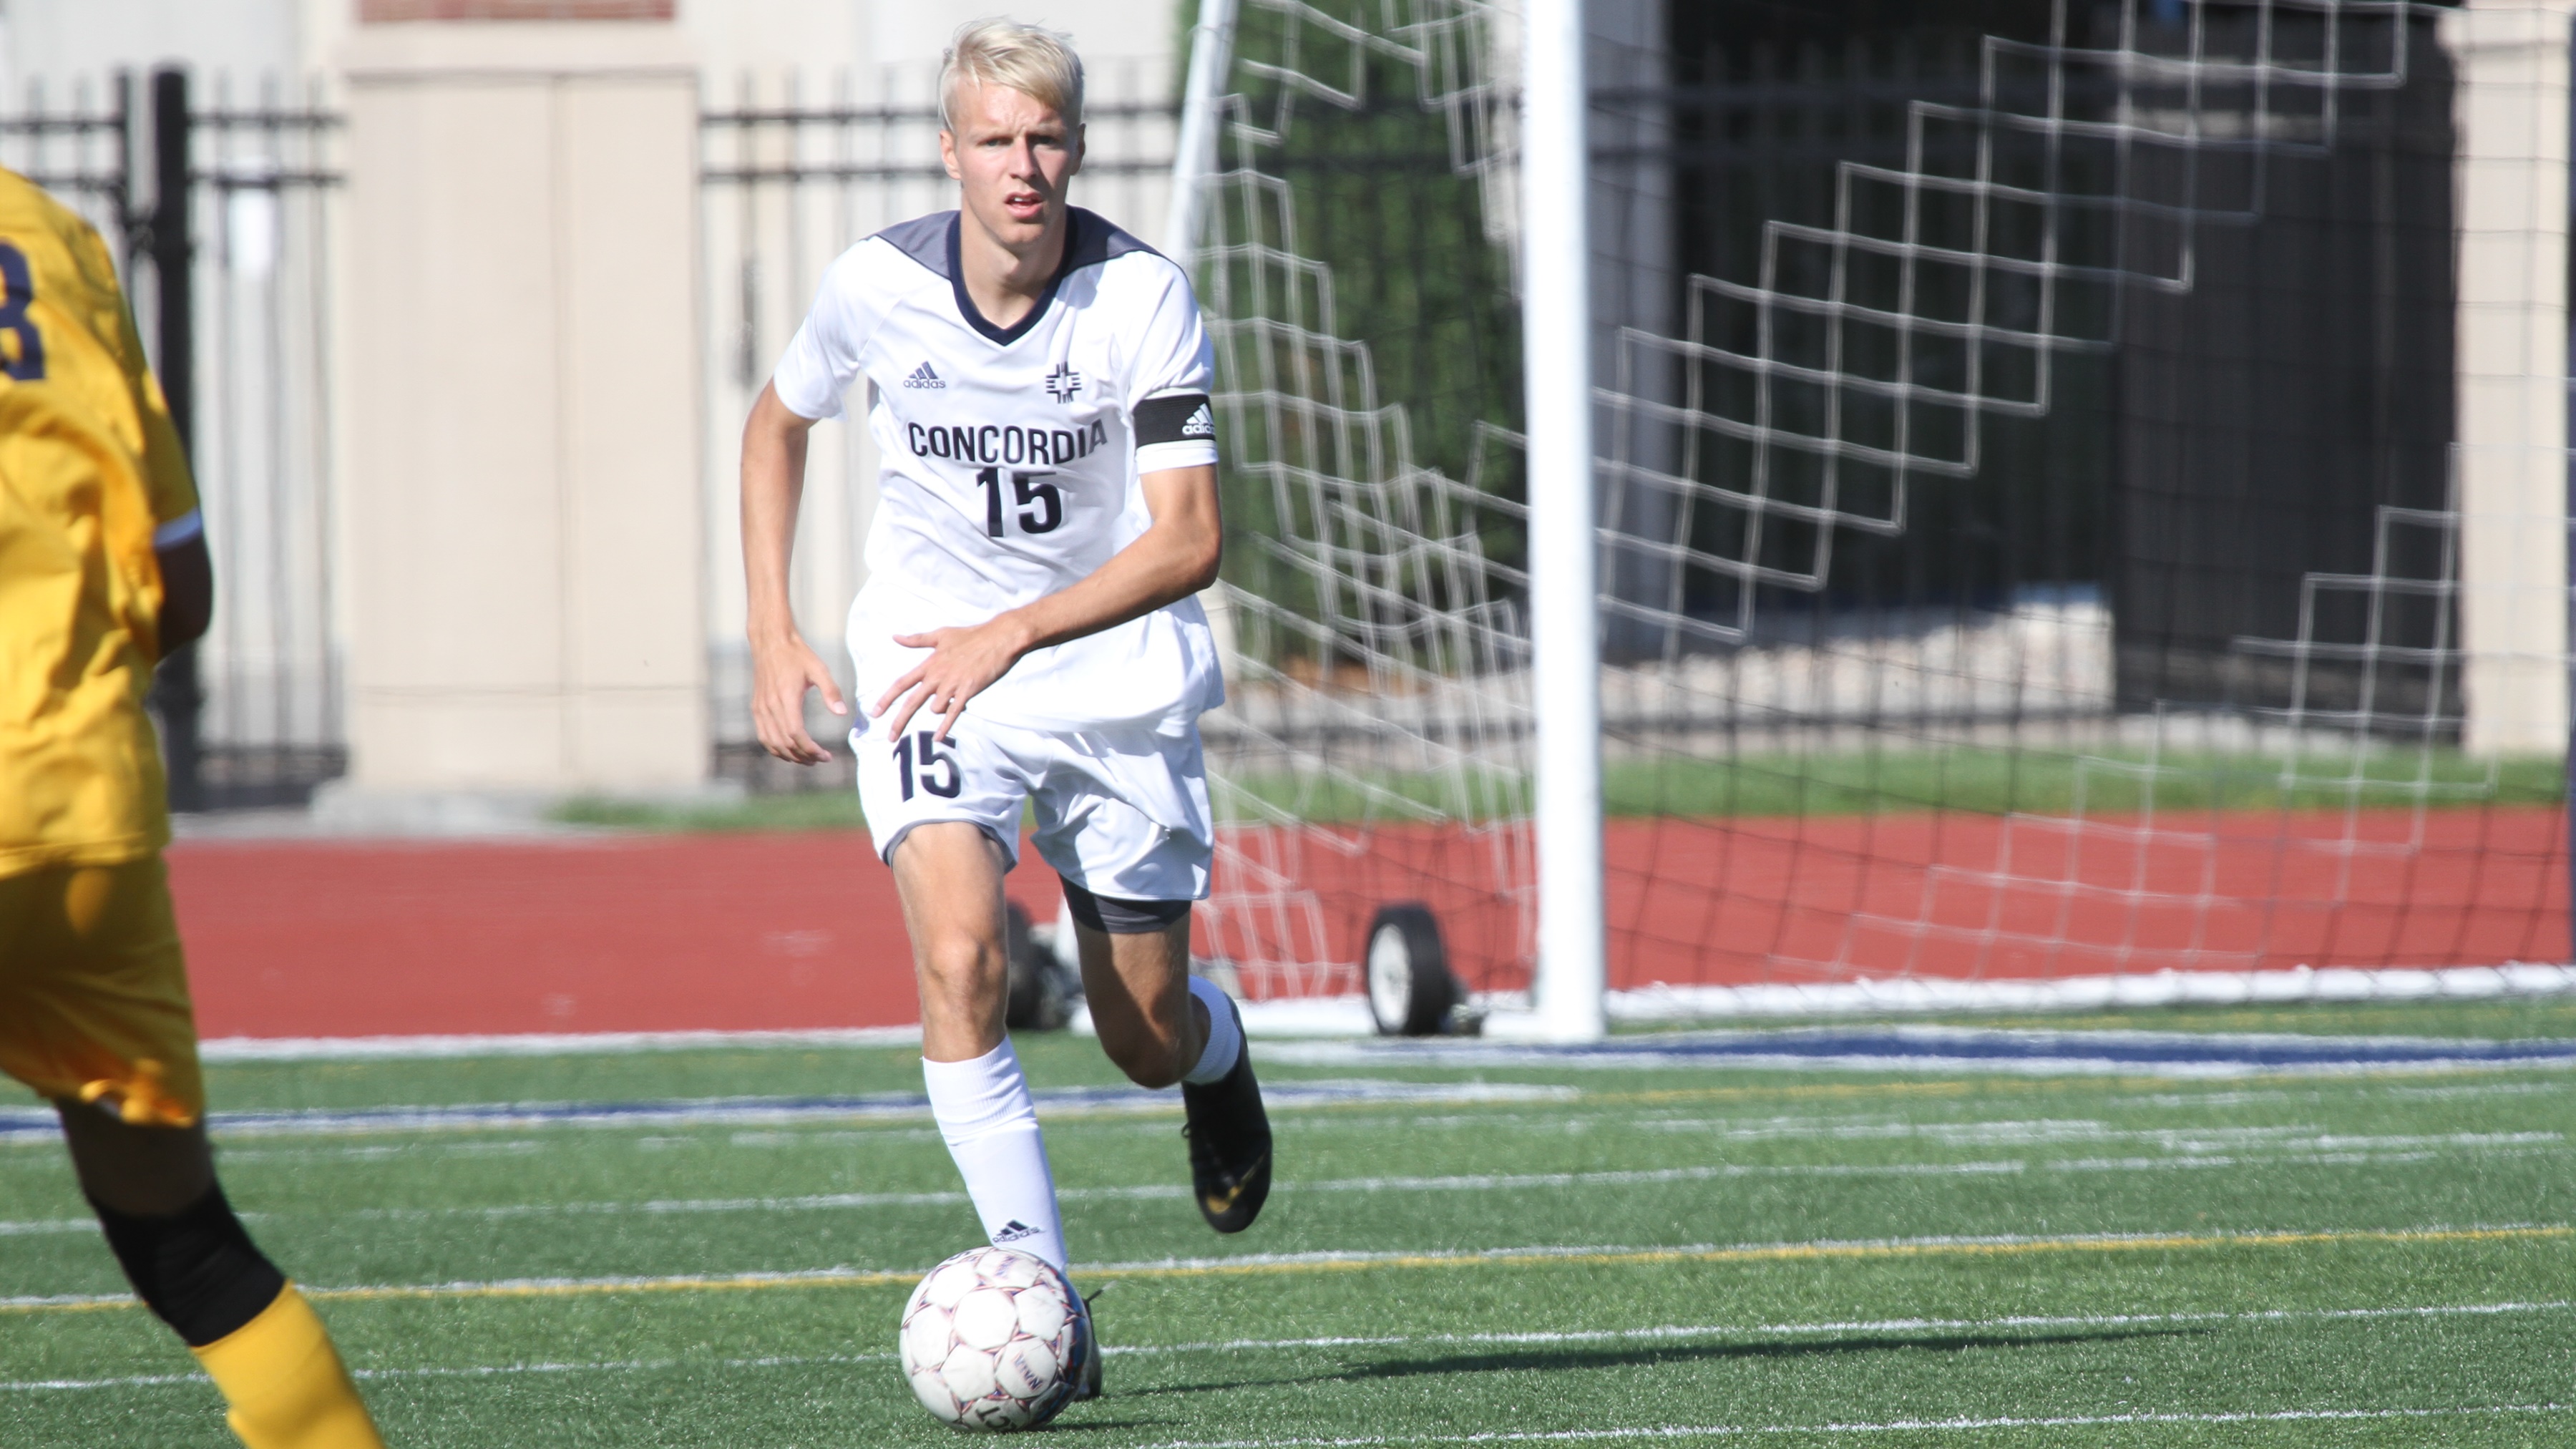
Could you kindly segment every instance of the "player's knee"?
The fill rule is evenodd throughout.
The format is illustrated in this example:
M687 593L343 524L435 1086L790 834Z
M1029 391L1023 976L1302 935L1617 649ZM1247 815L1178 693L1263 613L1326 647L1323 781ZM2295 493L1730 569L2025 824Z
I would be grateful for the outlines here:
M1004 959L1000 942L972 933L945 934L928 942L921 951L922 991L926 1008L936 1001L941 1008L971 1009L993 991L1003 975Z
M286 1284L282 1274L253 1243L217 1185L181 1211L167 1216L127 1215L91 1200L110 1247L141 1300L192 1347L201 1347L232 1334L273 1303Z
M1191 1063L1182 1059L1182 1044L1178 1032L1164 1029L1159 1024L1150 1024L1147 1029L1115 1042L1104 1040L1104 1047L1112 1062L1137 1086L1158 1090L1179 1084Z

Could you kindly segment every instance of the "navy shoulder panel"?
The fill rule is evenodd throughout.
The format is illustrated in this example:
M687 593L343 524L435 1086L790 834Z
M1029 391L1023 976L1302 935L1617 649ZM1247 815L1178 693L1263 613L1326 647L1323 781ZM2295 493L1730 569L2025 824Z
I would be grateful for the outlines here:
M936 275L954 281L951 269L953 250L952 237L958 222L958 212L951 210L931 214L886 228L876 235Z
M1062 269L1065 274L1083 267L1099 265L1119 256L1137 252L1159 255L1153 248L1090 210L1071 207L1073 222L1068 253Z

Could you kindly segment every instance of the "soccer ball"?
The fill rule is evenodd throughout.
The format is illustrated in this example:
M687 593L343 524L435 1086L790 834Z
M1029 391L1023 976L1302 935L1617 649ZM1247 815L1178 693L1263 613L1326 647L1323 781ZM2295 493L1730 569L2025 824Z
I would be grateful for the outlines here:
M933 1416L959 1429L1016 1430L1046 1423L1071 1399L1093 1346L1080 1303L1063 1274L1039 1258L1007 1248L979 1247L948 1258L925 1277L905 1308L899 1338L899 1361L915 1394Z

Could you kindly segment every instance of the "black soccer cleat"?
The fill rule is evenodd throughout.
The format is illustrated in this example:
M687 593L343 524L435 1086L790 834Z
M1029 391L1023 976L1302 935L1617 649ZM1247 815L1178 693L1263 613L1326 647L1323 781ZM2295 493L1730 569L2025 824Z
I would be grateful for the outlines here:
M1216 1083L1182 1085L1187 1121L1183 1131L1187 1139L1195 1193L1202 1214L1214 1231L1231 1234L1248 1228L1259 1214L1269 1192L1272 1170L1272 1135L1245 1041L1233 1068ZM1240 1041L1240 1010L1229 1000Z
M1075 1389L1068 1402L1077 1403L1099 1399L1103 1394L1103 1347L1097 1334L1097 1321L1091 1306L1102 1290L1095 1290L1092 1294L1080 1298L1083 1327L1084 1361L1080 1368Z

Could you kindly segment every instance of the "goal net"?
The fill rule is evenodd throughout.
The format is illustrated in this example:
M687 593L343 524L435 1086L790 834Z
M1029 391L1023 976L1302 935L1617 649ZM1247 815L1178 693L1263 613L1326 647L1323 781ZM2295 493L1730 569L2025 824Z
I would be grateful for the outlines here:
M1519 295L1586 286L1592 302L1608 955L1614 1019L1879 1003L2186 998L2253 991L2469 989L2568 958L2567 12L2297 0L1871 7L1590 5L1590 156L1590 275L1529 276L1518 255L1517 15L1473 0L1241 0L1194 252L1223 394L1230 706L1205 722L1222 835L1201 945L1257 999L1348 997L1381 904L1427 904L1463 983L1506 1003L1530 986L1535 941L1529 632Z

